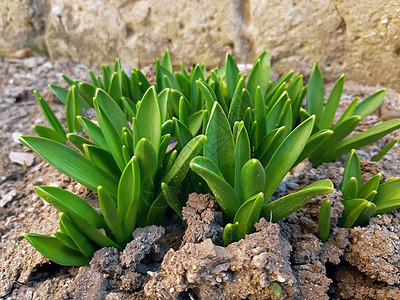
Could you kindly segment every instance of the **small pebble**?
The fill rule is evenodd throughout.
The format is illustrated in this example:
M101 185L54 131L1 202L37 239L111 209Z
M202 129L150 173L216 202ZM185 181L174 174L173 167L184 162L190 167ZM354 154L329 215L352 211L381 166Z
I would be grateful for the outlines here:
M14 198L17 194L18 193L14 190L12 190L10 191L3 196L0 200L0 207L4 207L5 205L14 199Z
M18 137L23 136L23 133L19 132L13 132L12 135L12 139L15 144L20 144L20 140L19 142Z
M35 158L36 157L32 154L27 153L23 152L11 152L9 155L10 160L14 163L24 166L24 165L28 166L32 166L34 162Z
M38 67L38 66L43 64L46 60L46 58L42 57L29 57L24 59L24 66L29 69L33 69Z

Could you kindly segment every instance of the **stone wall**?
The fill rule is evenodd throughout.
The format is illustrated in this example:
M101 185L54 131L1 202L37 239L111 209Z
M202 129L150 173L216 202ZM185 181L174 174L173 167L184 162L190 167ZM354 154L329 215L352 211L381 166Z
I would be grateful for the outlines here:
M297 71L306 71L310 69L312 62L318 62L326 79L333 79L345 72L346 78L370 85L380 84L400 90L398 79L400 72L400 2L395 0L377 1L368 0L358 1L332 0L196 0L146 0L87 0L83 1L69 0L0 0L0 53L7 55L20 48L27 47L47 55L52 59L64 57L93 66L112 61L117 57L133 66L142 66L153 64L156 57L160 57L166 48L170 49L175 63L183 62L187 66L201 61L210 66L223 65L225 52L231 52L239 62L251 62L264 49L268 49L275 68L283 70L293 68Z

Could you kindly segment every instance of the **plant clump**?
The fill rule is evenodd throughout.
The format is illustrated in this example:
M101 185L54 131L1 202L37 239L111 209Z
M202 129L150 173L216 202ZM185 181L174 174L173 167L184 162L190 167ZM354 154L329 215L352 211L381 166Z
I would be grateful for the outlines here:
M276 82L270 80L270 60L266 50L257 58L249 75L241 74L233 57L228 53L224 67L207 71L205 65L197 65L188 71L180 64L180 72L174 72L170 52L166 51L161 61L157 59L155 83L150 83L140 70L134 68L128 76L118 59L113 68L107 65L102 67L102 77L90 72L91 82L75 80L63 75L70 89L50 85L50 89L66 106L66 129L36 90L35 95L50 127L35 125L34 129L38 136L21 136L20 141L57 169L98 194L100 213L76 195L60 188L41 186L35 188L38 194L62 213L60 217L60 229L51 237L35 234L24 234L25 238L39 251L53 261L65 265L87 265L95 251L103 247L114 247L121 251L129 241L135 228L154 224L162 225L167 213L174 212L182 220L182 209L190 193L213 193L223 213L225 227L223 235L225 246L254 231L254 225L262 217L275 223L295 212L315 196L332 192L335 188L330 180L321 180L304 187L299 191L270 202L271 197L283 179L295 165L307 158L315 165L334 160L354 148L359 148L372 143L400 127L399 119L384 122L359 134L346 139L361 120L373 112L382 102L385 94L384 89L368 97L360 103L355 99L336 124L332 125L343 89L343 76L339 79L325 105L323 77L315 64L308 84L304 85L302 76L289 71ZM394 191L385 187L396 185L391 180L379 189L371 184L368 195L362 194L367 188L357 190L356 196L372 204L371 191L385 195ZM354 190L347 187L353 180L352 171L345 171L344 203L354 200ZM321 239L326 240L329 235L326 219L329 215L329 202L324 202L323 229ZM374 198L381 206L379 213L386 212L395 199L391 203ZM83 112L92 107L97 115L95 120L87 119ZM351 211L345 208L343 226L349 223L347 213ZM279 293L278 288L271 286L275 293ZM306 107L301 105L307 96Z

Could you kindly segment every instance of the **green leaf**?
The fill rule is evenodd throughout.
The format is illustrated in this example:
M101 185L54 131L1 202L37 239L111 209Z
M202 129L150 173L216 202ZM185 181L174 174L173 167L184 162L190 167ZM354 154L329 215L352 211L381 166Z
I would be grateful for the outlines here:
M68 234L71 238L73 242L78 248L81 253L88 257L92 257L94 253L94 252L99 249L92 243L90 239L80 232L80 231L71 221L67 216L66 214L62 213L60 216L60 222L62 225L64 230L66 230Z
M242 169L246 162L250 160L251 156L251 152L249 138L243 121L240 121L239 127L236 140L235 157L235 175L234 190L239 197L239 193L241 178L241 173Z
M164 182L162 182L161 185L161 189L163 196L167 202L168 204L175 212L179 217L182 221L183 217L182 212L182 208L183 208L181 203L175 195L174 190L170 187Z
M377 208L376 207L373 203L363 199L352 199L354 200L349 200L345 202L344 201L345 208L342 214L342 216L339 220L339 224L341 227L348 228L352 227L357 221L366 208L368 212L372 207L372 209Z
M297 75L293 77L289 84L287 88L287 92L290 100L291 99L294 103L294 101L298 100L299 97L303 88L303 78L301 75ZM284 81L287 82L287 80Z
M334 192L334 188L332 182L329 180L320 180L309 185L297 192L287 195L267 204L263 207L261 215L269 221L272 214L272 222L276 223L277 222L285 218L299 209L304 205L310 200L315 197L322 194Z
M179 120L174 117L172 119L174 123L175 133L175 135L178 141L179 145L179 146L183 148L193 137L193 136L188 127L183 123Z
M264 51L257 59L250 73L246 88L249 91L252 103L252 107L254 107L254 102L257 85L261 87L263 97L266 93L267 89L270 78L270 74L271 70L270 61L267 51Z
M342 115L338 121L335 126L339 125L341 123L349 118L354 115L354 112L357 105L357 103L359 99L357 96L350 104ZM361 116L360 119L361 121Z
M33 130L41 137L56 141L57 142L64 144L65 143L67 139L64 132L64 134L59 133L59 132L54 130L54 129L43 126L37 125L33 125Z
M370 128L365 131L354 136L338 144L331 150L329 155L324 158L324 161L329 161L333 160L342 155L348 153L352 149L358 149L370 144L378 140L396 129L400 128L400 119L394 119L382 123Z
M241 239L245 237L245 234L249 234L255 231L254 224L259 221L262 208L265 201L262 191L246 200L240 207L237 212L235 216L234 223L239 222L238 229L238 238Z
M183 96L182 96L179 101L179 120L184 124L187 126L188 126L188 118L187 120L188 114L186 108L185 100Z
M350 177L347 182L347 183L344 188L342 188L342 196L344 201L359 198L357 197L359 186L359 181L354 177Z
M139 164L140 168L141 179L143 182L149 178L153 178L157 170L158 164L157 155L155 150L153 146L150 141L143 137L136 146L135 151L135 155L138 159Z
M283 133L284 135L285 129L284 127L280 127L273 130L266 135L262 141L259 147L255 149L254 157L258 158L264 167L265 166L266 166L279 145L284 138Z
M228 223L224 228L223 234L224 246L226 247L230 244L239 240L238 233L239 223L237 222L233 224L232 223Z
M51 127L60 134L65 136L66 133L62 126L60 122L57 118L54 113L40 95L35 89L34 93L37 100L46 119Z
M265 169L266 179L267 183L264 192L265 198L267 202L280 183L289 171L303 150L309 137L310 137L314 124L315 117L310 117L294 129L285 139L280 145L273 155Z
M92 145L84 144L83 146L85 154L91 162L92 162L98 167L102 169L107 172L114 181L118 181L118 179L121 175L121 172L118 167L111 153L100 147Z
M49 87L52 91L63 104L66 105L68 92L68 89L66 89L56 85L48 85ZM35 97L37 92L38 91L34 91Z
M68 133L67 136L68 140L78 149L83 153L85 153L85 151L83 147L84 144L93 145L94 145L94 143L80 135L73 133Z
M152 224L160 226L163 224L163 220L165 219L165 213L168 207L168 204L166 198L165 198L163 193L160 193L151 205L148 211L146 223L148 224Z
M98 197L100 210L102 214L105 221L119 244L124 243L125 239L122 223L116 206L116 202L105 193L103 188L100 185L97 190Z
M342 75L337 81L334 86L328 98L327 102L323 111L321 119L318 125L320 129L330 129L336 112L339 105L340 99L342 95L344 82L344 76ZM357 112L356 115L358 115Z
M372 202L373 202L374 197L376 196L377 192L378 191L374 190L370 192L365 198L365 200Z
M199 131L201 128L203 121L204 116L206 111L205 110L201 110L197 112L188 117L188 127L190 131L193 136L196 136Z
M196 81L200 79L203 81L205 81L204 75L199 65L197 65L194 70L191 80L191 94L190 99L191 105L194 111L196 111L200 110L202 106L200 94L198 92L198 88L196 82Z
M133 156L131 160L127 165L123 173L119 182L118 191L118 213L123 223L124 230L128 240L132 233L135 228L136 223L138 206L141 192L141 181L139 163L137 157Z
M308 157L310 157L314 151L315 151L324 144L333 133L333 131L331 130L323 129L312 135L307 142L307 143L302 152L302 153L297 160L294 165L295 166Z
M101 128L88 119L84 117L80 116L76 117L84 129L85 131L94 142L99 146L107 150L109 149L107 143L105 139L102 131Z
M377 190L379 186L379 185L382 175L381 173L378 173L363 184L359 190L357 196L357 198L364 198L374 190Z
M231 104L229 109L228 118L231 127L232 125L233 127L234 122L243 120L246 109L251 105L250 102L247 102L245 97L243 97L242 93L244 82L244 78L241 78L238 82L238 83L232 97Z
M90 223L89 220L83 218L79 216L74 214L75 215L67 215L69 218L80 231L101 248L106 247L116 247L120 252L123 248L108 237Z
M355 108L354 115L358 115L363 119L367 116L374 112L380 105L383 101L386 94L386 90L381 90L371 95L365 99Z
M260 145L263 139L267 133L267 118L265 105L264 98L262 94L261 88L258 86L256 90L255 97L255 120L257 123L256 137L255 142L256 148Z
M68 191L56 187L46 186L38 186L34 189L38 195L58 210L65 213L69 216L76 215L86 220L97 229L106 228L106 224L102 217L84 200Z
M275 98L276 99L279 97L283 90L286 84L286 82L288 82L294 73L293 71L289 71L286 73L274 84L272 86L268 91L267 95L266 96L266 100L269 106L270 102L271 103L271 97ZM272 101L273 104L275 102L273 101Z
M155 150L158 156L161 133L161 119L156 92L154 86L147 91L142 100L136 116L138 130L140 134L140 138L145 138L150 141Z
M124 113L118 104L114 101L112 97L103 90L101 89L97 89L95 98L98 104L105 114L115 129L116 133L121 133L123 128L130 128L128 121L127 121Z
M233 189L231 185L224 180L221 172L216 164L210 159L206 157L195 157L190 163L190 168L205 180L216 198L216 199L222 210L227 221L233 221L235 215L241 204Z
M358 186L359 189L361 182L360 160L358 156L354 149L352 150L351 150L350 154L346 163L343 175L343 181L342 179L341 189L344 190L350 178L353 177L357 180Z
M170 93L170 89L164 89L158 96L158 100L160 112L161 120L161 124L163 124L168 120L169 116L168 107L169 109Z
M235 148L231 129L228 121L220 105L215 101L211 114L209 122L207 126L206 133L207 140L204 146L204 156L214 161L222 173L225 180L232 186L234 185L235 152Z
M252 196L262 192L265 188L266 180L264 169L260 162L256 159L251 159L244 164L241 170L240 181L239 198L241 201L243 203Z
M123 97L121 98L122 106L123 110L126 115L130 118L132 118L136 116L136 103L131 100L125 97Z
M377 190L378 194L375 196L374 201L375 204L378 205L383 202L386 201L395 199L399 199L400 189L400 179L396 177L392 178L384 183L380 184Z
M205 106L207 111L211 111L213 107L214 104L217 100L216 96L213 90L205 83L199 80L197 80L196 83L198 87L202 94L205 101Z
M207 138L203 135L199 135L194 138L187 143L178 156L163 180L165 184L173 188L178 188L186 176L189 169L189 165L191 160L200 153L203 148Z
M163 58L162 59L161 65L167 69L172 75L173 71L173 67L171 58L169 50L167 49L164 54Z
M24 233L23 236L33 247L45 256L51 260L61 265L71 266L75 266L88 265L91 259L90 257L86 257L81 253L74 250L66 246L55 238L37 234L28 234Z
M94 104L96 112L97 119L108 147L107 147L114 158L121 172L122 172L125 166L125 162L122 151L123 142L122 139L122 132L123 128L118 132L107 115L103 110L97 103L97 99L94 97Z
M103 81L105 89L106 90L108 91L110 86L111 78L113 71L109 66L109 65L104 66L104 64L102 67Z
M109 195L116 196L117 187L113 178L103 170L87 159L70 148L60 143L39 137L32 137L27 136L18 138L20 141L39 155L50 164L57 169L68 176L86 186L96 192L97 186L102 185Z
M96 91L96 87L93 85L89 83L85 82L80 82L77 86L79 94L83 97L84 100L88 103L90 107L93 107L93 97L95 97Z
M376 211L374 216L376 216L382 214L391 212L400 207L400 199L393 199L389 200L386 200L376 204Z
M178 84L182 93L185 97L185 98L190 99L191 93L191 85L187 78L181 74L176 72L175 73L175 77Z
M353 131L357 126L361 119L359 116L352 116L344 121L335 125L332 129L333 133L325 142L312 153L309 158L315 167L322 163L329 161L327 158L332 152L332 149ZM347 152L343 153L344 154L351 150L350 148ZM334 157L333 160L338 157Z
M378 162L393 146L397 143L399 139L397 138L396 138L386 145L377 155L373 157L371 161L376 162Z
M158 168L160 168L162 166L166 152L168 148L170 142L171 136L170 134L166 134L161 137L160 147L158 159Z
M310 115L316 114L316 124L319 124L323 112L324 104L324 81L317 64L314 64L312 72L308 83L307 102L307 110Z
M171 134L172 135L174 128L174 122L171 120L167 120L166 122L162 124L161 129L161 136L163 136L167 134Z
M319 236L322 242L327 242L329 238L330 234L331 224L331 203L330 199L325 199L321 205L318 218L319 230Z
M68 247L76 251L80 252L79 248L77 246L70 236L67 234L57 231L53 233L56 239Z
M78 121L76 117L80 115L80 106L76 86L72 86L69 92L67 97L66 112L66 118L68 131L69 133L74 131L78 132L82 130L82 128Z
M277 126L278 121L281 114L285 105L288 100L288 96L286 92L284 92L274 105L269 111L266 118L267 122L267 133L268 133L275 129Z
M232 56L228 53L227 54L225 60L225 74L227 86L229 94L229 97L232 97L234 93L237 84L238 78L239 70L235 61Z

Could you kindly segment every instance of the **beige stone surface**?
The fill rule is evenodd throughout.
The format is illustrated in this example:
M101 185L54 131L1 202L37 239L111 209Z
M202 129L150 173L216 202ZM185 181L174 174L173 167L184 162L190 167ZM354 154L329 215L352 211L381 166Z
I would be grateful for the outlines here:
M52 0L50 5L52 8L47 18L47 24L45 38L47 47L51 58L67 55L71 59L91 65L98 65L105 62L109 62L118 57L134 66L140 66L152 64L168 47L173 54L176 61L182 61L187 63L204 62L215 65L223 63L225 53L232 50L234 41L233 32L233 18L229 0L214 2L208 1L110 1L90 0L86 1L64 0Z
M225 53L230 52L241 62L252 62L256 55L265 49L269 50L275 69L286 70L290 68L303 73L309 72L313 62L318 62L326 79L333 80L345 72L346 78L365 84L373 85L378 84L400 90L398 79L400 72L400 1L390 0L377 2L370 0L356 1L334 0L223 0L219 1L203 0L194 1L140 0L89 0L85 1L67 0L8 0L0 0L0 54L6 54L24 47L29 47L47 54L53 59L64 57L96 67L103 63L111 63L117 56L132 66L145 66L154 63L155 57L160 57L166 48L170 49L175 63L183 62L187 66L203 61L209 66L223 65Z
M18 49L23 48L28 46L39 51L45 49L43 42L44 18L45 10L44 1L5 0L0 0L0 53L7 54Z

